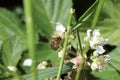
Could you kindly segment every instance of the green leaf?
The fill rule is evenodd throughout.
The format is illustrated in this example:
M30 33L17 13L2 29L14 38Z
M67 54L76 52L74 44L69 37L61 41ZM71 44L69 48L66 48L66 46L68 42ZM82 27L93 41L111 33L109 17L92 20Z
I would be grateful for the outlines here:
M35 56L36 54L36 60L40 62L40 61L47 60L47 58L52 52L51 47L50 49L49 43L45 43L37 45L37 48Z
M22 35L23 37L23 32L20 27L21 27L21 25L19 19L16 17L15 17L13 13L3 8L0 8L0 36L2 36L2 38L6 38L10 36L18 35Z
M59 22L65 25L65 26L67 25L68 17L69 12L71 7L72 7L72 1L70 0L35 0L33 1L34 7L33 12L35 24L37 27L38 32L44 36L48 37L48 38L50 37L52 32L54 28L53 25L57 23L58 22Z
M116 49L109 53L109 54L111 57L111 62L110 63L115 69L120 71L120 63L119 65L120 61L120 58L119 60L120 56L120 47L117 47Z
M13 37L9 38L3 42L2 53L2 59L3 63L7 66L16 66L17 65L19 60L20 60L22 52L25 50L25 45L24 44L19 37Z
M116 80L114 79L119 80L120 80L120 74L117 73L115 69L114 69L110 66L108 66L108 69L104 71L100 72L95 72L97 71L92 72L93 76L94 74L95 76L100 78L100 80Z
M58 62L60 58L58 58L58 56L57 51L52 50L50 47L50 43L45 43L37 45L37 47L36 54L35 54L37 62L39 62L49 60L53 63L51 64L57 63L58 63Z
M114 79L119 80L120 80L120 63L119 65L120 61L120 58L119 60L120 56L120 47L118 47L111 52L109 54L111 57L110 65L109 65L107 70L99 72L93 72L93 74L97 77L101 78L101 80L116 80Z
M38 74L37 78L38 80L42 80L47 78L54 77L57 75L59 67L50 67L52 68L47 68L43 70L39 71L38 71L37 75ZM71 67L64 65L63 67L62 74L66 73L70 71L71 71ZM26 79L24 80L32 80L32 74L29 74L22 77Z

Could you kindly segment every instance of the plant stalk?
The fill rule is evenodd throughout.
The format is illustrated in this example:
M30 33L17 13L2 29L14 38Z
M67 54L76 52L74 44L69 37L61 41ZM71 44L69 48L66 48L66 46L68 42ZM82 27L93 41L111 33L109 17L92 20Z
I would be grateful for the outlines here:
M82 66L84 62L84 58L83 51L80 38L79 32L79 28L77 28L77 36L79 44L81 56L82 56L82 59L77 69L77 74L76 72L75 80L79 80L79 77L81 72Z
M94 29L97 23L100 12L103 4L104 0L99 0L99 1L96 12L95 13L95 14L91 28ZM82 52L82 60L80 64L79 65L78 70L77 68L77 73L75 79L75 80L79 80L79 77L81 72L82 66L84 62L84 57ZM81 46L80 41L79 37L80 38L78 31L78 28L77 30L78 39L79 43L79 46ZM83 51L83 52L87 52L85 51L87 50ZM81 19L81 18L80 17L80 19Z
M99 2L95 13L91 27L93 30L95 28L98 21L98 20L100 13L101 10L104 2L104 0L99 0Z
M70 30L70 26L73 13L73 8L72 10L71 8L70 13L68 21L68 25L67 23L68 27L66 28L68 28L66 33L65 34L66 37L64 43L62 56L60 61L60 65L57 76L57 80L60 80L60 75L61 75L64 62L65 54L66 50L69 37Z
M30 58L33 60L31 68L32 75L33 77L32 76L33 80L37 80L37 74L35 62L35 54L34 56L35 52L35 43L34 39L35 41L34 30L34 25L32 15L33 10L32 12L32 8L33 4L32 6L32 0L23 0L24 6L25 18L25 22L27 31L27 35L28 49Z
M75 25L74 27L73 25L72 31L76 30L78 28L82 25L85 20L86 22L86 19L87 19L93 14L98 2L98 0L97 0L92 4L93 5L89 7L91 8L88 8L86 12L80 17L78 21ZM86 17L86 16L87 16L88 17Z
M80 74L81 72L84 61L84 59L82 59L80 64L79 65L77 69L77 74L76 72L75 80L79 80L79 76L82 74Z
M82 58L84 58L83 53L83 51L81 43L81 39L79 33L79 28L77 28L77 37L79 45L80 51Z

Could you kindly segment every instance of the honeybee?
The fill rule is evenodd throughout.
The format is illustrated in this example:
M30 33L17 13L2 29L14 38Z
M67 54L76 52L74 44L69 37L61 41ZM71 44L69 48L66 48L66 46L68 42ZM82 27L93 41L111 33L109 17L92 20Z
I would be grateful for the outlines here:
M56 37L52 37L50 43L50 45L51 49L56 50L59 48L61 41L62 40L60 36Z

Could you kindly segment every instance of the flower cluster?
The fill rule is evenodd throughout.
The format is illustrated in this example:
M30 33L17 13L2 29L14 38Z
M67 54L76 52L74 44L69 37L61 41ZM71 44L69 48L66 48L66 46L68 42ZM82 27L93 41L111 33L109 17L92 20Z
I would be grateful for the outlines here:
M46 61L42 61L42 62L38 64L37 68L38 70L45 69L47 67L48 63Z
M51 49L56 50L60 47L62 40L66 37L64 35L65 31L65 27L60 23L57 23L56 26L56 28L53 34L51 39L50 44Z
M80 49L78 45L78 42L75 42L76 36L75 34L71 33L69 36L69 38L67 48L65 54L65 63L66 63L70 62L74 64L73 67L73 69L76 69L78 67L82 60L82 57L86 58L87 61L84 62L86 62L85 64L90 67L91 67L92 70L102 70L106 69L107 65L108 64L110 60L110 56L108 55L104 55L105 51L104 47L103 46L108 43L108 39L104 39L101 35L99 31L99 29L93 29L95 30L88 29L87 31L87 35L84 39L84 43L85 42L82 46L83 51L85 48L89 48L87 50L89 51L84 54L86 55L81 56ZM51 48L51 49L59 51L58 52L58 57L61 58L63 53L63 43L65 39L65 33L66 29L65 28L61 23L57 23L56 26L56 28L52 36L50 44Z
M82 68L80 69L90 69L91 67L91 70L98 70L96 71L105 70L107 68L107 64L108 64L110 60L110 56L105 54L104 54L106 50L104 49L104 45L107 44L108 44L108 39L104 39L101 35L99 31L99 29L93 29L95 30L88 29L87 31L87 35L84 39L84 43L81 44L82 47L82 48L79 47L81 46L77 46L80 44L76 38L76 34L74 33L70 33L69 36L67 47L66 49L64 63L66 64L67 62L67 64L71 63L73 64L72 69L75 70L77 69L80 63L82 63ZM57 23L56 26L56 28L52 36L50 43L51 49L52 49L56 51L58 51L58 57L61 58L63 54L63 44L65 40L66 35L65 34L66 30L64 26L60 23ZM81 49L84 51L82 53Z
M63 49L62 51L63 45L63 43L65 38L65 34L66 28L60 23L56 23L56 27L51 39L50 44L51 49L59 51L58 52L58 57L61 58L62 57ZM69 56L76 57L76 54L73 53L76 53L76 49L72 46L70 41L69 40L66 52L66 57L67 59L71 57ZM71 39L74 39L75 37L74 33L73 35L72 33L70 36Z
M103 48L104 45L108 43L108 39L103 39L105 38L101 37L99 30L100 29L97 29L93 30L93 31L89 29L88 31L87 29L87 35L84 39L85 41L89 41L90 47L91 49L95 49L99 54L103 54L105 51ZM91 34L92 31L92 36Z
M99 29L97 29L93 30L93 31L89 29L88 31L87 29L87 35L84 39L86 43L86 41L89 42L90 49L94 50L93 51L90 56L90 60L92 61L90 64L92 70L102 70L106 69L107 65L107 62L108 64L110 60L110 56L108 55L104 55L105 51L105 48L104 50L103 46L108 43L108 39L104 39L101 35L99 31Z

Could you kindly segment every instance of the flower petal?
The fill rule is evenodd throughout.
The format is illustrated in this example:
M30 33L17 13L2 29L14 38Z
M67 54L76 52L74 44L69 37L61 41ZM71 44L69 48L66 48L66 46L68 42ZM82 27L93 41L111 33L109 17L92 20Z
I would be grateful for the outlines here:
M56 31L59 32L64 33L65 32L65 28L61 23L57 23L56 26Z
M90 43L90 47L93 49L96 47L93 45L97 44L93 41L88 42Z
M103 54L105 51L103 48L103 46L98 46L97 45L96 50L99 54Z
M89 29L87 31L87 36L89 39L91 35L91 31L93 30Z
M24 66L31 66L32 64L32 59L26 59L23 63Z
M99 67L97 63L95 62L94 61L91 65L91 69L93 70L97 70Z

